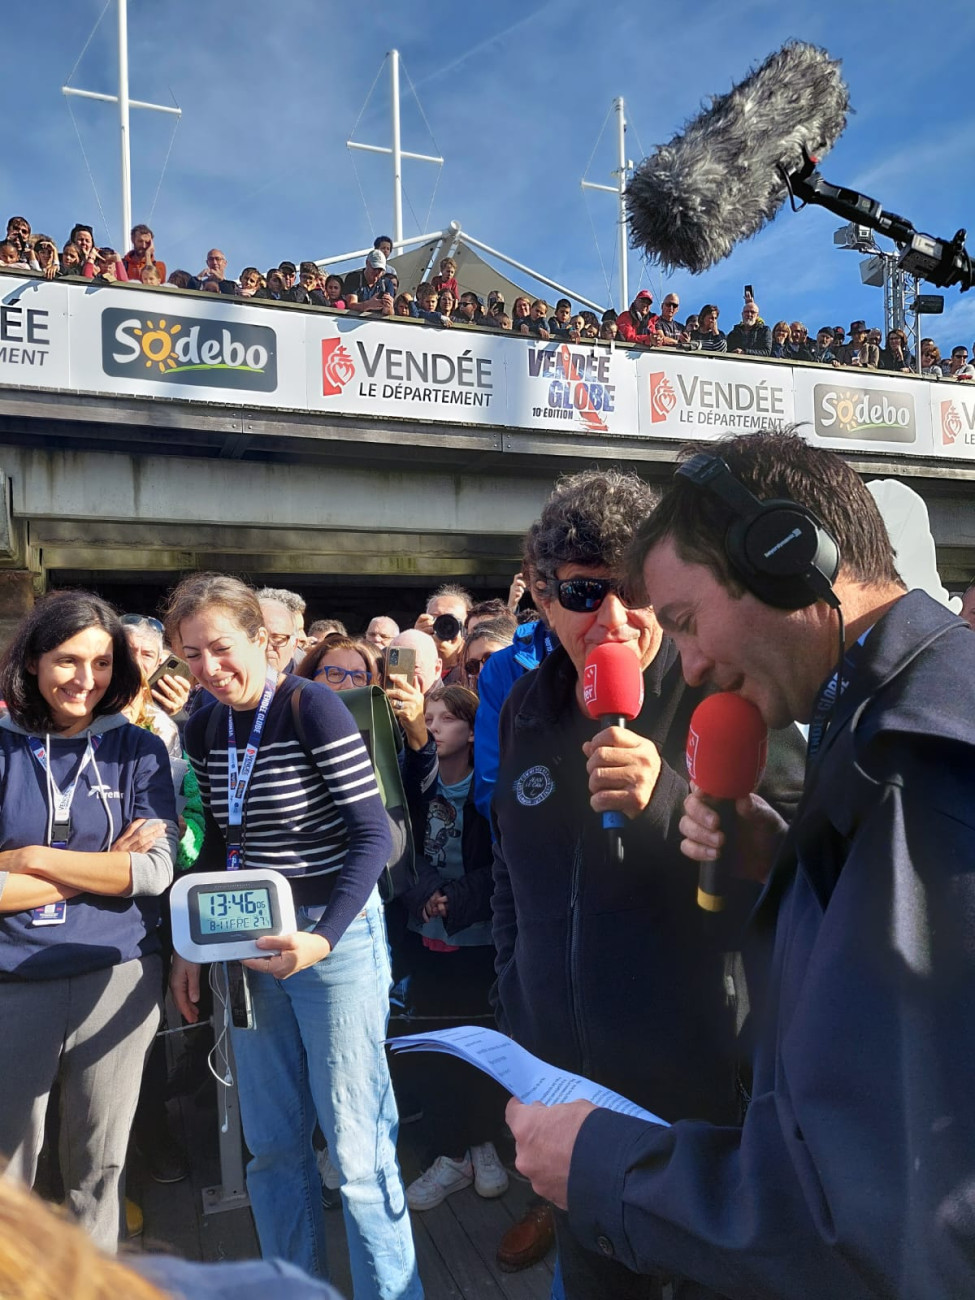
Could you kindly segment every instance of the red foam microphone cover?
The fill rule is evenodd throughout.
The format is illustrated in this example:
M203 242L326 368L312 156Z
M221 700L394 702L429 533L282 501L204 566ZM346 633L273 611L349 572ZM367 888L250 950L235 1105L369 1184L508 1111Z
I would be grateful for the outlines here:
M691 780L708 796L718 799L737 799L750 794L759 783L766 763L768 731L759 711L751 702L732 692L722 692L704 699L692 713L687 744L687 766Z
M620 642L607 642L594 647L587 658L583 679L584 701L590 716L596 719L609 716L621 716L630 721L641 712L644 695L643 676L639 660L633 649Z

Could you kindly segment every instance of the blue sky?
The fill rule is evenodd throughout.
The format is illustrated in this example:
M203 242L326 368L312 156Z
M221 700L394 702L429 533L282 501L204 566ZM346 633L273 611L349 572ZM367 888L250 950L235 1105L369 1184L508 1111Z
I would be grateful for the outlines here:
M673 135L710 93L722 92L789 37L816 42L842 60L855 114L822 170L834 182L861 188L927 232L946 238L975 220L975 117L967 93L975 60L975 8L955 0L937 4L925 17L901 0L858 6L826 0L812 6L757 0L674 6L583 0L504 0L462 6L430 0L378 7L334 0L129 0L130 94L147 101L179 103L184 114L150 219L173 127L170 117L133 110L133 218L154 226L157 252L168 264L197 272L214 243L227 252L231 271L359 248L392 225L388 159L344 147L355 123L357 140L388 144L388 75L384 72L359 118L387 50L397 46L403 59L403 144L409 150L444 155L445 167L406 163L405 235L439 229L455 218L476 237L597 301L609 301L617 270L612 196L581 192L580 183L614 96L626 98L629 155L636 160ZM62 242L75 219L94 223L98 242L119 242L117 116L110 105L72 99L81 146L60 90L103 8L104 0L53 0L36 41L9 47L0 99L9 131L0 172L6 206ZM744 282L753 283L765 320L800 317L810 329L861 317L882 324L882 291L861 286L857 254L834 249L831 236L841 222L822 210L783 212L772 226L704 276L667 279L630 253L630 287L677 288L685 313L712 299L721 305L726 326L737 318ZM72 85L111 94L116 88L114 0L72 77ZM975 294L947 290L945 315L928 326L943 347L975 339ZM588 178L609 183L616 143L610 122L596 150ZM82 144L94 174L107 229L83 158ZM413 81L423 114L408 91Z

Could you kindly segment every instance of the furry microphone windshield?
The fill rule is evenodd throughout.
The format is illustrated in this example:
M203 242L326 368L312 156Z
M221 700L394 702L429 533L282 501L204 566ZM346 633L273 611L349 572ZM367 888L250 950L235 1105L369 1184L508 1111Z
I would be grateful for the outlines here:
M819 47L793 41L775 53L730 92L717 98L668 144L661 146L638 166L626 190L631 242L668 270L681 267L697 274L725 258L738 241L752 236L777 214L789 192L784 176L800 170L808 155L818 160L828 152L846 125L849 96L837 62Z

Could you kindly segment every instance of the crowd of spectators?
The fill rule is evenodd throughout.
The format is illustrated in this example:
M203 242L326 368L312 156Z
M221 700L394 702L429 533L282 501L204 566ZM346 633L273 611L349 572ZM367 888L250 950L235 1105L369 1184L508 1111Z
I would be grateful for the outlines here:
M623 342L631 347L667 348L916 373L919 367L903 330L893 329L886 336L862 320L820 327L813 338L801 320L765 322L751 293L747 291L739 319L726 333L719 324L720 307L706 302L699 311L679 321L680 296L668 291L656 313L652 291L641 288L625 311L574 311L570 299L560 298L554 303L518 295L509 306L501 289L492 289L485 298L459 286L454 258L442 258L437 274L412 287L402 287L391 258L394 243L388 235L378 235L361 268L341 276L311 261L283 261L263 272L256 266L245 266L236 278L228 273L226 255L218 248L210 248L201 271L171 270L156 256L153 231L144 223L132 227L130 249L122 256L112 247L96 246L92 226L76 223L61 251L50 236L33 232L26 217L12 216L0 248L0 267L53 279L72 275L103 283L138 281L147 288L172 288L305 305L358 314L406 317L442 328L461 326L502 330L546 340ZM974 379L967 346L957 343L944 358L932 338L921 339L920 373L932 378Z

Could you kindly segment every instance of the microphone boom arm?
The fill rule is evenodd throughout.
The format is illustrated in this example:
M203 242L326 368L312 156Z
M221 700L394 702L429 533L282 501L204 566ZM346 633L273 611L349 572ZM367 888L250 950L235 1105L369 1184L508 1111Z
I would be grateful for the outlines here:
M959 229L950 242L917 231L907 219L885 210L878 201L857 191L829 183L816 169L816 160L807 155L805 164L797 171L790 174L781 169L794 209L798 210L795 200L824 207L843 219L867 226L892 239L901 251L898 266L906 272L935 286L944 288L960 285L962 293L975 285L975 266L965 247L966 229Z

